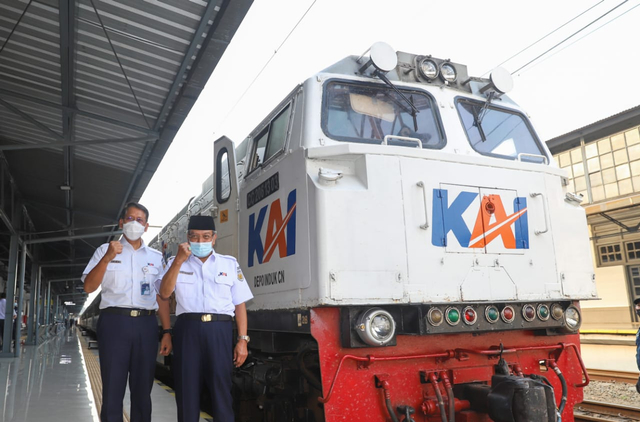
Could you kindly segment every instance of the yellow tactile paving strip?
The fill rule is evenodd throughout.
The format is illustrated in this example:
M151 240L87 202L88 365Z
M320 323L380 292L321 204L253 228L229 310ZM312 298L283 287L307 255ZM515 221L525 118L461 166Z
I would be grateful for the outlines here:
M165 390L173 396L175 397L175 393L173 389L169 386L157 380L154 380L156 384L160 387ZM201 411L200 414L200 418L205 420L208 421L213 421L213 417L207 413Z
M98 359L94 353L88 348L88 340L81 340L82 351L94 396L95 401L98 414L100 414L102 403L102 385L100 368ZM157 380L153 380L157 385L175 397L175 392L171 387ZM200 418L206 421L213 421L212 416L205 412L201 411ZM123 411L123 416L124 422L130 422L129 416L126 411Z
M82 351L86 365L87 372L89 377L94 396L94 401L95 401L98 414L101 412L102 400L102 385L100 368L98 359L94 353L89 350L87 341L81 341ZM126 411L123 411L123 418L124 422L130 422L129 416Z

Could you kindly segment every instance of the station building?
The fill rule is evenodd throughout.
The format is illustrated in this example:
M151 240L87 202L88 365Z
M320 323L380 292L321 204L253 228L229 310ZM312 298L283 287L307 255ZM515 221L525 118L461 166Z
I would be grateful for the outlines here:
M630 334L638 328L639 320L634 311L633 301L640 296L640 105L602 120L546 141L557 164L568 172L568 188L583 197L582 205L586 211L599 300L581 302L583 317L582 332L608 332Z

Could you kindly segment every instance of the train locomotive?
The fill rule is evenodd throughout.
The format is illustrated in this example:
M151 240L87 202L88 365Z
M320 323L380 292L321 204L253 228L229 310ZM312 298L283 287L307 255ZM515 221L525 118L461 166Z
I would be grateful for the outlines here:
M216 252L236 256L255 297L248 304L250 358L233 374L237 421L300 422L339 421L446 422L573 421L573 406L582 400L582 389L589 381L579 350L580 300L596 299L594 273L589 251L587 225L580 198L568 190L566 174L551 162L549 151L536 134L526 114L506 94L513 85L509 73L498 68L486 79L468 76L467 66L427 55L397 52L385 43L375 43L364 55L347 57L298 85L238 146L225 136L214 142L213 175L204 183L202 194L190 202L151 244L171 257L185 240L188 215L205 214L215 217L217 231Z

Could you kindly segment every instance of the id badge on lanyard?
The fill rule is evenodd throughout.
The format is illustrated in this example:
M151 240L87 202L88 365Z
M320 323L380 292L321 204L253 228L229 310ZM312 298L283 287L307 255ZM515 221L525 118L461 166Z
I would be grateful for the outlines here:
M151 294L151 288L150 283L147 279L147 275L149 271L148 267L143 267L142 270L144 274L143 279L140 283L141 293L142 296L150 296Z

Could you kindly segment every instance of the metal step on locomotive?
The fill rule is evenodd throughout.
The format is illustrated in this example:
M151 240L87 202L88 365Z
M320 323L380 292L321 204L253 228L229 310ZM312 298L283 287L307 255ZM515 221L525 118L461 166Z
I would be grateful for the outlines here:
M596 298L585 216L578 197L567 190L566 174L550 162L550 154L523 111L505 94L513 87L509 73L497 68L487 80L468 76L466 65L425 55L397 52L385 43L375 43L364 55L347 57L298 85L238 146L224 136L214 143L214 173L201 192L157 237L154 244L169 257L186 238L187 215L211 213L217 221L217 252L237 257L255 297L249 304L250 358L234 375L238 421L498 421L573 421L573 406L582 400L582 388L589 382L579 350L580 300Z

